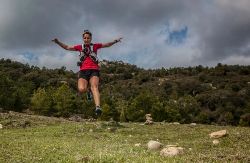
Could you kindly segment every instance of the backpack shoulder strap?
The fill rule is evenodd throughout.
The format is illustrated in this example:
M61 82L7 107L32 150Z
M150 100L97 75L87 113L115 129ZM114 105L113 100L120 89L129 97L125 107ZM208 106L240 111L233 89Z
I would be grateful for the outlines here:
M94 45L92 42L90 45L90 48L91 52L94 52L94 47L93 49Z
M84 44L82 44L82 50L81 50L82 52L84 48Z

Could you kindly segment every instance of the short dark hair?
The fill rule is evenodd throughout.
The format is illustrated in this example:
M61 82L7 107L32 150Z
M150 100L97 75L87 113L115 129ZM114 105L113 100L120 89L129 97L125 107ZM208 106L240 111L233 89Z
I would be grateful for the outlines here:
M90 35L90 37L92 37L92 33L88 30L84 30L82 36L84 36L86 34Z

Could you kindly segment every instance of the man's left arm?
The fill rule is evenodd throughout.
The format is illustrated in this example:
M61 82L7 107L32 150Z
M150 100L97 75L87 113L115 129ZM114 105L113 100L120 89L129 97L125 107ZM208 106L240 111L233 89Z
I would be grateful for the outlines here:
M105 43L102 44L102 48L110 47L111 46L119 42L121 42L121 39L123 38L117 38L119 39L115 39L115 40L111 42Z

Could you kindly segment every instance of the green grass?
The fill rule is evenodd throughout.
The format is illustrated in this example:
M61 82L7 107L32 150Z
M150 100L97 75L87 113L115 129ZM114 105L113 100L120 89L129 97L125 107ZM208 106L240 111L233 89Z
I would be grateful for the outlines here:
M0 122L4 128L0 130L0 162L8 162L12 163L17 162L108 162L139 162L143 163L148 162L235 162L250 162L250 128L226 126L221 126L201 125L191 126L187 124L177 125L165 123L158 123L150 126L142 125L139 123L123 123L119 126L113 125L107 122L71 122L63 120L50 119L48 118L36 120L35 116L31 117L12 117L4 118L0 116ZM166 157L160 156L159 151L148 151L146 143L150 140L157 140L165 145L176 144L184 148L184 154L173 157ZM220 142L217 146L212 144L213 140L209 138L209 133L220 130L225 128L229 133L225 138L219 138ZM29 126L15 125L11 125L13 122L18 124L24 121L28 122ZM107 128L112 127L118 128L115 132L110 132ZM135 146L136 143L142 143L140 147Z

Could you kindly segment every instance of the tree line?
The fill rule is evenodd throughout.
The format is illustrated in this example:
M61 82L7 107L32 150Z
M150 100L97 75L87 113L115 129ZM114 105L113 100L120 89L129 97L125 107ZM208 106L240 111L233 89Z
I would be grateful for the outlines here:
M151 69L143 69L136 66L118 61L103 61L101 65L101 81L100 86L101 98L101 102L103 110L102 120L108 120L111 118L118 121L145 121L145 114L150 113L155 121L159 121L189 123L194 122L208 124L233 125L250 126L250 66L234 65L226 65L219 63L214 67L204 67L200 65L195 67L182 67ZM64 67L55 69L41 68L6 59L0 59L0 106L1 110L6 111L11 110L21 112L29 110L41 115L63 117L68 117L74 114L80 114L87 118L93 117L93 102L88 102L85 95L77 96L77 73L68 70Z

